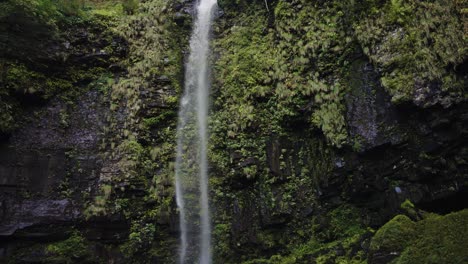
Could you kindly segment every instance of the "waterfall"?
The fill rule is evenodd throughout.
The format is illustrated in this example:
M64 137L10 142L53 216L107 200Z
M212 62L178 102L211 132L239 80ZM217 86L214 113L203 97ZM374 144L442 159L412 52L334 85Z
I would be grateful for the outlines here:
M176 200L179 211L180 221L180 236L179 259L180 264L188 263L211 264L211 228L208 189L207 136L208 99L210 87L208 60L211 23L216 5L216 0L199 0L197 7L197 15L190 41L190 55L186 64L184 93L180 105L177 133L177 153L175 170L176 178Z

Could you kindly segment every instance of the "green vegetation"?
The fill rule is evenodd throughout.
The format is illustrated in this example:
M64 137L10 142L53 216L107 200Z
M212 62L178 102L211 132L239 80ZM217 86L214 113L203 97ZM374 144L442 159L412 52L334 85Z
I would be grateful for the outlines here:
M122 251L129 256L133 256L134 254L139 253L146 249L153 243L155 235L155 225L148 223L143 223L135 220L132 224L129 236L129 241L122 246Z
M409 245L411 242L412 237L414 237L416 233L415 223L410 220L407 216L403 215L397 215L376 232L375 236L373 237L370 249L373 250L383 250L390 251L395 250L400 251Z
M461 1L346 0L320 1L294 0L218 0L224 12L214 24L212 108L210 119L210 196L213 208L215 263L367 263L367 245L373 232L366 228L360 210L348 204L345 196L340 207L319 204L320 186L327 186L338 156L352 148L356 153L364 148L363 139L350 137L347 128L345 96L351 92L358 92L365 83L350 77L357 68L371 61L381 82L395 102L411 101L420 93L430 89L440 90L443 96L465 97L466 78L459 73L467 58L466 31L466 9ZM109 107L101 146L103 165L97 190L86 191L83 197L86 217L120 216L130 223L130 234L120 247L128 263L143 263L149 260L164 263L173 262L177 241L169 225L176 215L173 183L176 121L178 100L182 91L184 51L187 47L191 17L180 10L181 1L151 0L92 0L9 0L0 2L0 48L3 52L0 59L0 135L11 133L21 123L30 101L39 106L57 98L73 108L78 97L89 90L98 91L103 105ZM400 206L404 215L398 215L377 231L370 245L370 252L399 252L395 263L447 263L446 258L458 264L466 260L467 211L441 216L423 213L408 200ZM92 262L90 245L77 230L67 240L47 245L48 263ZM67 130L73 118L67 108L59 112L60 129ZM64 198L76 196L67 177L58 188ZM92 62L78 63L76 57L104 53ZM73 32L85 31L87 36L73 43ZM121 41L128 50L121 50L116 43Z
M305 243L292 243L284 254L277 254L272 256L268 259L256 259L243 262L245 264L255 264L266 263L270 264L303 263L351 263L355 264L362 263L366 263L366 256L363 250L360 246L363 237L367 232L360 222L360 217L357 209L349 206L342 206L332 211L326 216L327 224L323 229L317 229L317 225L312 226L313 231L310 235L311 239Z
M333 61L334 56L339 58L346 48L346 42L340 43L337 24L340 14L332 16L336 9L319 9L308 3L302 3L299 9L297 5L280 1L275 10L275 23L272 27L268 26L269 17L263 5L236 18L232 26L217 42L221 55L215 64L217 85L222 88L216 98L219 103L215 113L225 110L228 113L236 113L227 132L233 139L241 131L247 131L251 128L261 129L267 133L282 133L285 125L290 120L301 119L310 126L315 126L321 129L333 145L340 146L347 138L343 114L344 108L342 103L343 91L342 85L336 80L327 81L325 77L333 71L332 67L341 64L341 60ZM313 112L310 117L298 116L303 110L309 110ZM306 22L324 16L327 20L311 24ZM310 105L314 105L313 109L306 109ZM293 39L296 45L290 45Z
M468 242L468 210L461 211L442 216L434 214L427 214L423 220L416 222L411 221L408 217L402 215L398 215L378 230L372 240L370 248L372 252L397 252L401 254L391 263L405 264L408 263L464 263L468 258L468 254L466 250L466 246Z
M90 245L82 235L79 231L74 230L68 239L58 242L47 245L46 251L49 256L47 260L48 263L64 263L68 264L81 262L82 263L97 263L94 258L91 251Z
M463 6L460 1L447 0L431 2L411 2L395 0L390 0L377 12L371 12L369 16L355 23L356 35L363 48L365 54L377 65L383 68L382 84L393 97L394 102L406 101L413 99L416 90L421 88L430 82L439 84L443 90L451 93L460 94L466 86L466 82L455 73L457 66L465 61L468 54L466 34L463 21L467 19L463 12Z
M124 0L122 5L125 12L125 13L130 14L130 15L135 13L138 7L139 1L137 0Z
M459 68L466 58L466 37L463 32L464 11L459 1L448 1L413 3L395 0L387 1L323 1L315 2L301 0L285 1L224 1L217 2L225 13L215 25L214 58L213 108L210 122L211 132L209 156L213 174L210 180L214 195L213 200L223 212L235 202L241 212L246 208L261 208L257 218L288 218L281 223L281 231L291 235L286 238L277 235L277 231L253 222L249 230L257 234L253 242L250 233L236 234L232 223L237 216L226 213L216 216L216 238L220 242L217 253L231 259L230 254L245 256L245 262L259 255L272 256L250 263L297 263L310 261L310 254L317 255L314 260L350 263L366 262L365 251L355 255L334 256L326 250L336 246L333 241L340 241L345 244L346 238L324 237L308 242L300 239L312 233L298 226L308 226L312 220L303 218L297 214L303 204L314 204L318 182L326 182L334 156L331 145L338 148L345 146L360 152L364 143L361 138L350 138L347 127L345 98L351 91L359 93L366 80L361 81L360 76L349 76L356 73L355 67L371 62L382 85L392 97L393 102L416 100L416 93L426 93L428 88L439 90L445 95L459 97L467 83L459 73ZM413 220L420 219L422 214L408 200L401 207ZM278 140L292 141L304 146L292 149L284 148L279 144L270 145ZM248 242L259 244L260 249L249 249ZM317 130L323 134L328 144L317 138ZM287 244L304 245L301 249L290 249ZM360 236L347 235L356 244ZM406 220L398 219L394 225L404 225ZM305 131L300 136L290 133L298 130ZM322 230L314 235L322 236L328 232ZM311 190L303 194L301 187ZM298 199L303 195L309 199ZM257 199L263 202L251 202Z
M127 70L115 81L109 83L111 88L105 91L110 102L109 107L108 125L105 129L106 136L101 146L106 158L114 162L110 165L119 168L119 174L102 178L102 184L112 186L112 194L105 203L95 200L88 209L103 209L107 215L122 214L131 224L131 231L127 241L120 247L124 254L128 263L141 263L153 258L168 262L174 260L175 241L166 226L174 213L173 164L175 144L176 110L178 103L177 94L181 92L181 81L183 72L181 51L188 39L188 30L183 24L175 24L174 1L155 0L142 2L132 1L124 1L123 8L126 15L115 28L128 43L129 47L128 56L118 64Z
M109 185L104 185L102 186L101 187L100 194L97 194L94 198L94 202L92 203L85 209L84 213L87 219L93 216L100 216L112 213L108 211L107 206L108 203L112 192L112 187Z
M0 106L2 110L0 116L0 134L8 134L22 123L24 102L46 102L57 97L67 102L71 102L78 96L88 90L83 88L87 84L105 75L108 76L108 70L103 64L115 62L120 54L112 48L113 37L117 35L111 29L122 12L122 5L114 1L105 1L101 2L76 0L72 1L27 0L11 0L0 3L0 49L5 52L0 55ZM96 52L91 45L107 45L101 48L107 52L107 61L98 61L90 65L68 60L78 54L86 53L91 54ZM100 37L90 33L85 41L90 47L79 43L74 43L78 29L93 32L101 32Z
M113 16L123 15L123 11L129 13L133 12L138 6L138 0L112 0L108 1L104 0L8 0L0 3L1 10L0 13L0 21L8 21L8 23L16 22L23 30L22 34L32 40L34 36L38 36L45 33L43 30L56 30L49 33L58 33L57 30L63 23L67 24L76 22L78 20L92 20L95 14ZM39 32L33 32L39 29ZM3 42L4 39L0 38Z
M340 74L338 65L343 64L343 58L351 47L340 34L339 24L343 13L338 8L331 6L324 6L320 8L305 1L294 3L280 1L275 10L275 30L278 37L278 58L275 73L279 80L276 89L284 101L294 97L305 98L297 103L304 107L312 101L315 106L312 110L311 123L321 129L333 145L340 146L347 138L346 126L343 118L344 106L342 102L344 89L338 78L326 78L331 74ZM291 45L291 41L295 41L296 45ZM308 21L315 21L309 24Z
M410 200L406 199L401 205L401 208L405 213L407 215L413 220L420 220L421 216L421 213Z
M8 97L8 93L5 91L0 90L0 133L8 133L12 131L15 127L15 124L14 111L17 107L16 103L9 98Z
M264 1L255 1L249 4L244 1L220 1L220 6L228 9L230 28L223 28L216 46L221 57L216 61L216 87L220 87L215 112L224 111L236 114L227 131L231 137L238 136L239 132L260 128L275 133L282 132L289 120L300 120L311 127L318 127L332 144L339 147L344 144L352 145L355 140L349 139L345 119L344 95L352 88L347 80L350 65L357 56L367 57L382 73L381 83L392 96L394 103L416 99L415 93L427 93L429 84L435 84L443 91L454 96L461 96L467 82L455 72L467 55L466 37L463 31L464 9L458 1L441 1L434 3L411 3L395 0L385 2L370 0L358 3L354 1L330 1L324 3L297 0L268 3L269 9L265 8ZM248 7L249 12L234 13L233 6ZM229 23L221 20L221 26Z
M28 69L24 64L14 64L10 65L6 64L7 72L5 80L5 88L12 91L16 93L25 94L40 94L40 97L47 99L53 95L60 91L65 91L72 88L72 84L66 80L46 77L45 75L38 72L32 71Z

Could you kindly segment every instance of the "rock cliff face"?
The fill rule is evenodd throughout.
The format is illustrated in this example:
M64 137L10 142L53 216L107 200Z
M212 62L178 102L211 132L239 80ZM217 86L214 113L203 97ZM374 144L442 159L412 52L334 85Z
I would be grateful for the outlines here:
M4 73L2 77L2 103L6 103L6 110L11 110L11 116L2 120L0 149L1 216L0 214L1 258L6 261L27 263L45 261L45 246L39 246L66 239L71 229L78 227L86 232L90 240L119 241L119 236L128 235L128 226L123 219L109 220L103 225L98 220L87 221L84 212L85 206L98 190L98 181L104 158L100 145L105 135L104 128L108 122L109 108L105 92L100 88L115 71L112 64L125 57L128 48L125 40L109 30L102 17L93 20L59 21L57 29L52 22L43 21L31 14L24 5L15 9L17 21L11 21L2 13L2 24L10 35L8 51L2 58ZM26 34L30 29L31 24L49 33L37 36L31 43ZM12 45L18 45L18 50L13 50ZM17 30L8 28L15 25ZM15 121L10 124L11 117ZM39 88L32 91L31 87Z
M465 90L467 79L466 7L459 1L434 1L430 3L404 3L400 1L273 1L220 1L213 39L213 77L209 156L215 263L432 263L462 263L468 259L465 250L468 236L466 212L468 197L468 107ZM137 9L131 9L130 1L122 1L122 5L94 6L48 20L46 8L9 0L0 16L1 27L10 37L0 36L1 47L8 47L1 56L0 121L0 260L9 263L175 263L177 250L177 213L174 197L173 180L177 110L193 10L191 1L140 1ZM46 16L31 12L39 8Z

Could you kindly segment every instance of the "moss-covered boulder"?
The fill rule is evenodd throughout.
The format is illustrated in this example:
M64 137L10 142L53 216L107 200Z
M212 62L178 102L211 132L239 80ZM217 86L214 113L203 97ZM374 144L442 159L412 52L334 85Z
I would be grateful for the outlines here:
M396 256L395 252L401 252L410 243L411 239L415 234L416 229L416 225L411 219L404 215L397 215L385 225L379 229L373 238L370 247L371 251L375 252L375 255L380 257L380 255L385 256L385 259L391 259Z
M404 264L415 263L465 263L468 259L468 251L465 249L468 244L468 210L466 209L461 211L442 216L434 214L428 214L425 219L415 222L403 215L398 215L391 220L377 231L371 242L369 263L387 263L393 259L392 263Z

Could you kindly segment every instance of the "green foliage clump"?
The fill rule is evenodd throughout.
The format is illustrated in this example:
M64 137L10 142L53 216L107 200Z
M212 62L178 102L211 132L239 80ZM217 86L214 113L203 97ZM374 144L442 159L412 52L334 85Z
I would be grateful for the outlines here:
M217 242L214 245L214 252L216 252L216 254L222 254L226 253L230 251L230 245L231 233L230 235L231 225L229 224L216 224L213 229L213 240Z
M102 185L100 189L100 194L99 194L94 197L94 201L86 207L84 213L87 219L93 216L101 216L110 213L108 208L108 204L112 191L112 186L108 185Z
M272 132L276 130L278 125L276 121L281 119L280 112L275 116L273 112L267 111L261 107L254 107L254 104L272 93L272 88L271 69L275 61L273 57L272 34L264 34L264 29L262 25L265 23L265 17L259 15L255 17L244 15L238 19L239 25L232 27L229 33L226 37L219 40L216 43L215 49L220 48L220 57L216 62L215 66L216 86L221 87L215 101L215 106L216 110L214 119L218 122L226 123L224 119L230 120L227 130L227 135L231 138L236 138L239 133L253 126L263 125ZM270 122L264 122L267 118Z
M34 41L35 37L47 34L54 36L58 35L58 28L63 24L67 24L83 20L92 20L94 14L106 14L119 15L123 12L111 12L123 6L121 1L128 2L128 0L105 1L87 0L8 0L0 2L0 21L8 23L16 23L22 30L22 32L14 32L14 34L23 33L25 38ZM4 36L0 33L0 43L9 40L3 38Z
M123 0L122 6L125 13L130 15L134 13L135 13L136 9L137 10L139 2L138 0Z
M140 124L139 115L145 108L148 102L144 102L140 96L142 91L148 92L152 95L159 94L162 98L164 93L169 93L168 88L180 90L180 85L179 78L181 71L179 64L181 60L180 53L176 52L179 49L182 42L178 41L182 36L175 34L176 28L174 24L169 22L172 14L169 11L172 3L164 1L151 1L139 4L139 11L127 17L118 29L124 38L128 40L130 47L130 53L127 63L128 67L128 74L113 84L110 94L112 102L111 110L117 110L113 107L121 106L126 108L125 123L122 138L126 139L135 140L136 131L148 129L147 122ZM159 76L166 75L173 86L166 87L162 90L154 90L154 84ZM173 98L169 96L165 96L162 100L167 107L176 105Z
M289 237L280 236L278 232L254 223L245 234L235 234L237 240L223 239L223 245L215 255L223 260L242 255L246 259L284 250L288 244L301 243L312 234L312 229L300 230L299 226L309 224L310 219L302 219L303 206L313 204L319 182L325 181L332 165L333 153L329 147L311 131L321 130L331 144L339 147L347 140L343 99L346 84L336 77L342 71L335 66L344 63L343 58L337 59L343 51L351 48L346 41L338 38L340 14L334 15L336 7L327 7L325 11L306 1L279 1L277 6L270 2L268 11L263 0L248 3L249 11L237 13L230 9L226 18L221 18L215 29L219 37L214 40L214 60L213 109L210 118L210 142L209 156L213 174L210 180L210 186L213 191L213 203L217 206L231 206L238 203L240 208L259 205L262 216L284 222L282 228L293 234ZM219 236L231 237L231 224L235 216L225 213L216 217L217 226L230 228L216 230ZM247 232L254 232L259 248L255 249L246 247L252 235ZM301 127L302 134L292 136L290 131L298 131L296 127ZM291 146L286 143L280 144L278 139L285 139ZM254 199L259 199L259 204L252 205ZM327 16L333 17L333 22L328 20ZM317 25L311 22L319 19Z
M5 80L5 88L14 92L22 94L37 94L44 99L49 99L53 95L59 91L65 91L72 88L71 82L66 80L55 78L46 77L45 75L39 72L30 70L23 64L13 64L7 66L7 72Z
M421 217L421 215L419 211L412 202L408 199L407 199L400 205L401 208L405 213L407 215L412 219L415 220L419 220Z
M46 251L49 256L47 259L48 263L64 263L68 264L73 263L83 262L88 263L96 263L93 258L89 242L83 237L78 230L73 231L68 239L58 242L47 245Z
M220 1L220 5L228 10L229 27L223 31L216 45L220 56L216 62L215 83L214 87L218 87L220 100L215 100L216 112L228 108L234 118L226 132L231 138L265 126L273 133L281 132L290 120L304 120L304 114L309 115L308 125L319 128L333 145L352 144L353 140L349 139L346 122L344 98L351 85L346 79L347 67L358 57L367 56L381 74L381 83L392 96L394 103L412 99L417 94L423 94L436 87L446 93L460 97L466 84L458 71L467 56L466 39L463 29L465 19L463 6L457 1L425 2L415 3L397 0L385 1L367 0L358 3L350 0L313 3L309 1L294 0L290 1L267 1L268 10L263 1ZM235 8L250 10L236 14ZM267 109L268 113L262 113L262 109ZM227 22L220 21L221 27Z
M338 65L342 63L342 59L349 49L348 40L343 36L339 25L344 14L339 8L329 5L319 7L305 1L295 1L291 2L279 1L275 9L275 29L279 40L277 62L275 69L275 75L278 79L276 90L283 100L290 100L295 97L302 98L302 104L310 104L311 100L314 104L311 121L316 127L320 128L333 145L340 146L347 140L347 134L344 113L343 95L345 86L341 84L338 78L326 78L328 74L340 74ZM290 45L293 40L295 45Z
M303 263L311 263L312 259L316 263L348 263L350 264L367 263L365 254L363 250L359 248L362 236L368 232L360 222L360 217L357 209L351 206L344 205L333 210L327 215L328 223L326 232L316 230L311 234L311 238L305 243L300 244L296 243L291 244L287 251L282 254L276 254L267 259L256 259L243 262L243 264L266 263L270 264ZM343 252L337 255L337 250Z
M373 62L383 69L382 84L393 97L394 103L413 99L416 88L424 86L428 83L438 83L444 91L452 93L460 93L466 85L462 79L456 73L456 68L465 61L468 54L467 41L464 31L464 24L462 18L462 6L456 1L449 0L430 2L413 2L394 0L387 2L379 11L371 14L354 25L356 35L365 52Z
M60 16L59 11L55 2L50 0L8 0L0 2L0 20L4 21L12 18L9 16L15 15L18 17L14 18L26 23L23 19L27 19L27 18L35 20L30 22L41 24L54 25L56 21Z
M215 78L213 88L215 92L213 105L214 109L210 117L210 126L211 134L208 154L214 170L225 177L211 177L210 182L220 199L224 199L227 192L222 186L240 180L253 180L267 174L265 166L257 167L257 161L263 165L266 160L265 150L267 138L274 132L280 133L282 120L286 111L278 110L277 100L273 98L269 99L273 92L270 72L274 62L273 54L272 35L265 30L266 17L264 13L255 13L258 15L244 14L239 16L224 37L215 40L214 50L221 55L214 64L214 74ZM254 162L237 169L231 169L241 161L232 159L233 152L240 156L241 160L251 157ZM256 134L250 133L255 130Z
M0 134L3 133L8 133L12 131L15 127L14 109L16 108L13 102L7 98L9 97L7 91L5 91L0 89Z
M40 100L47 100L60 93L66 93L72 90L72 82L60 76L51 76L45 73L26 67L26 65L21 63L16 63L6 62L1 64L2 74L0 77L0 107L1 111L0 116L0 133L4 133L6 134L13 131L18 125L18 120L21 116L21 105L16 96L31 96Z
M406 247L410 242L416 231L415 223L405 215L397 215L391 220L378 230L372 240L370 247L371 250L377 250L390 251L395 250L399 251Z
M118 160L117 165L122 172L117 176L107 179L108 183L131 189L137 186L147 192L144 201L156 203L153 209L139 213L131 213L132 209L127 205L119 208L130 218L136 218L167 219L171 208L170 203L173 196L172 180L173 170L172 162L174 149L175 131L175 115L173 109L177 102L174 97L166 95L180 89L179 76L181 69L177 66L181 59L178 50L183 42L177 42L183 35L176 35L177 28L171 21L172 2L162 1L148 1L138 5L139 11L125 18L123 23L119 25L118 29L129 43L130 52L128 60L124 62L128 67L128 74L124 76L117 82L113 83L111 88L108 92L111 100L110 109L114 115L109 116L110 124L106 129L108 135L103 145L108 151L107 155L112 158ZM151 98L160 98L163 107L148 108L149 100L141 96L147 92ZM156 87L155 84L162 75L166 76L171 86ZM120 110L125 112L124 120L116 120Z
M57 3L58 10L63 14L69 16L79 16L83 9L85 5L85 0L59 0L55 3Z
M120 248L125 252L128 263L144 263L152 259L166 263L174 259L172 246L176 243L166 225L175 214L173 201L174 195L173 183L176 118L177 95L181 92L181 82L183 71L181 64L183 60L182 49L188 41L187 29L174 22L176 1L155 0L151 1L123 1L123 11L129 15L124 17L116 29L128 43L128 57L119 64L127 69L118 79L110 84L111 88L105 91L108 96L110 112L105 130L106 135L101 147L112 167L118 168L118 172L100 177L103 183L112 186L112 197L105 203L106 215L117 213L124 215L127 221L132 223L131 232L126 243ZM153 239L157 232L159 239Z
M153 243L155 234L155 225L148 223L144 223L140 221L133 221L131 227L128 241L121 246L123 252L128 256L132 256L138 252L141 252L142 250L147 248Z
M466 248L468 233L468 211L467 209L442 216L434 214L427 214L423 220L416 222L411 221L408 217L401 215L397 216L379 229L372 240L370 249L373 251L394 252L401 253L392 263L404 264L411 263L464 263L468 258L468 254Z
M344 113L343 95L346 87L338 78L330 78L326 75L339 73L337 66L342 63L341 54L350 48L346 40L340 37L339 21L343 14L334 7L318 8L314 5L305 1L294 1L294 3L279 1L274 10L275 23L269 27L269 14L263 5L256 6L253 11L238 16L229 31L216 41L215 48L219 50L220 57L215 64L215 87L222 87L215 103L216 113L224 110L229 113L230 125L226 133L232 138L251 129L258 129L272 133L282 133L285 129L285 124L290 120L298 120L321 129L325 135L333 145L340 146L347 140L347 134ZM312 115L308 118L298 114L304 110Z
M69 42L70 31L81 27L93 32L99 32L99 36L116 36L110 29L113 23L109 18L103 19L93 13L95 9L90 10L83 7L86 3L95 6L94 2L85 1L17 0L0 2L0 49L5 52L0 55L0 133L5 134L11 133L16 127L20 127L23 116L24 103L37 102L44 102L58 96L72 106L75 97L89 90L82 87L103 75L109 76L108 70L99 66L89 65L83 65L79 63L67 63L67 57L74 52L91 52L92 47L74 46L68 50L58 49L65 41ZM110 55L109 62L115 62L116 58L110 48L111 40L106 48ZM91 33L89 41L94 44L96 35ZM95 88L96 83L87 87L91 89ZM78 7L80 12L71 10ZM104 41L99 40L98 46ZM33 99L28 101L23 99ZM69 12L65 12L66 8Z

